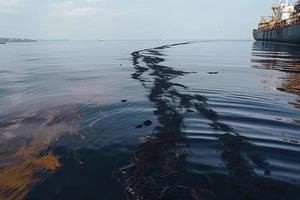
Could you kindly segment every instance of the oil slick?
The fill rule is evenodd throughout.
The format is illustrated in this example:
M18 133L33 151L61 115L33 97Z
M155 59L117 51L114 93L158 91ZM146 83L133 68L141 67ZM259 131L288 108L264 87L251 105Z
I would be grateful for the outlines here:
M58 157L54 155L49 146L64 134L75 134L80 115L75 106L65 106L65 107L45 109L34 113L26 113L19 115L3 117L0 126L0 141L1 145L0 150L0 199L14 200L21 199L23 200L32 187L45 179L61 167Z
M261 198L274 199L286 196L285 190L290 190L285 188L279 183L270 181L268 177L272 176L272 172L269 168L269 163L267 159L255 150L256 146L250 142L248 138L240 133L228 124L222 122L219 113L209 107L208 100L206 96L199 94L193 94L191 89L185 85L176 83L176 79L183 76L187 76L192 73L174 69L170 66L163 65L166 56L163 50L177 46L186 45L190 43L180 43L139 51L132 53L132 60L135 70L131 77L139 81L149 92L148 97L149 101L153 103L156 109L154 113L157 117L160 125L156 126L150 134L139 137L140 144L132 157L132 163L120 168L121 179L127 199L131 200L148 199L188 199L192 200L207 199L219 199L223 198L234 199L263 199ZM221 158L225 166L227 175L224 176L215 174L195 174L187 170L189 163L189 145L186 137L182 129L185 125L184 120L186 113L192 113L191 111L197 113L198 117L207 119L210 127L215 132L214 136L222 147Z

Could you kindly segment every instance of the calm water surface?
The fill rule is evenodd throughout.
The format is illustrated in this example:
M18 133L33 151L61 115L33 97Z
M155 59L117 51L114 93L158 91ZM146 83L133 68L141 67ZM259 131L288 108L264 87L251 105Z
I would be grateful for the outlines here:
M262 199L295 200L299 198L300 184L300 46L246 41L198 41L194 42L174 41L72 41L48 42L43 42L0 45L0 199L98 199L109 200L130 199L134 200L171 199L213 200L224 199Z

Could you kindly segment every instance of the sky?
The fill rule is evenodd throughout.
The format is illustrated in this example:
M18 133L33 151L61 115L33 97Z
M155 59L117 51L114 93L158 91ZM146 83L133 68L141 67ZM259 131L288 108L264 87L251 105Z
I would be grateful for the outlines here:
M85 39L89 40L100 39L110 40L117 39L252 39L252 29L256 27L261 15L266 16L271 14L271 6L278 0L228 0L224 1L200 0L0 0L0 37L11 37L41 39L76 39L81 40Z

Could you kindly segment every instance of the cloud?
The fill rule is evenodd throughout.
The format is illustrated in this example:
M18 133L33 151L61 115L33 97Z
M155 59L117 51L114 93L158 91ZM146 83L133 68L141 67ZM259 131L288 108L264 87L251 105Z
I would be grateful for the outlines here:
M27 0L0 0L0 14L17 14L19 13L17 9L18 6L22 4L22 3Z
M111 11L110 10L98 7L92 7L85 4L81 4L79 5L73 1L65 1L53 5L53 15L57 16L74 17L80 17L99 16L104 16L119 15L119 13ZM87 2L102 2L106 0L104 0L84 0Z
M103 10L95 8L89 7L84 7L80 8L75 8L67 10L65 10L61 13L67 16L73 16L77 17L88 16L95 16L103 14Z
M0 14L18 14L18 12L16 10L12 9L0 8Z
M0 8L6 8L13 7L17 5L21 2L23 1L21 0L0 0Z
M84 0L87 2L103 2L107 0L105 0Z

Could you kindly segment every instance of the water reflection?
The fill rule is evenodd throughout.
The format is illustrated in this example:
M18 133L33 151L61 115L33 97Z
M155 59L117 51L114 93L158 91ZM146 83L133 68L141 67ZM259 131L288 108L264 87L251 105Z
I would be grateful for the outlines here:
M33 186L50 176L58 169L61 167L58 156L57 157L49 147L52 143L59 139L64 134L75 134L80 115L75 106L64 106L62 107L39 110L38 112L24 113L19 113L8 116L2 116L0 124L0 146L0 199L24 199L27 194Z
M80 103L62 103L62 97L56 97L59 104L52 107L46 106L26 106L25 113L16 108L17 113L1 114L0 129L0 199L127 199L188 199L194 200L239 199L298 199L299 183L299 125L292 123L293 119L299 116L299 111L285 102L291 101L290 93L297 94L298 80L295 76L299 68L297 62L298 48L291 46L292 52L270 50L272 47L255 44L253 48L253 62L256 68L271 69L276 71L249 68L249 48L253 43L237 43L243 47L240 55L233 57L239 49L236 43L182 43L157 47L140 51L135 50L151 46L147 44L124 51L124 56L130 57L130 52L135 51L127 62L111 67L100 67L96 70L86 70L87 60L76 61L70 60L71 69L60 71L51 76L53 69L44 74L33 73L34 77L25 81L36 81L37 89L29 90L35 94L53 93L46 89L50 85L56 92L69 87L85 100ZM261 86L261 74L272 75L271 87L276 86L274 91L266 91ZM87 52L92 55L90 62L97 66L107 62L93 53L97 50ZM51 84L55 79L48 80L40 89L41 81L57 75L62 78L58 88ZM116 54L113 52L107 61L114 60ZM67 60L78 56L68 55ZM0 71L4 73L9 75L9 71ZM229 52L225 56L221 52ZM250 85L248 80L254 80ZM181 64L185 67L178 69Z
M132 60L136 72L132 74L132 78L138 80L149 91L148 98L155 106L154 114L158 117L160 125L154 128L153 133L147 136L134 154L132 164L120 168L124 178L123 182L127 198L132 200L145 199L220 199L225 197L229 199L264 199L262 198L274 199L278 195L281 197L285 196L286 189L280 188L279 184L271 181L267 178L273 173L269 170L267 159L260 155L255 146L249 142L249 139L241 134L228 124L222 122L218 112L210 108L207 97L198 93L196 95L192 93L190 88L184 85L176 83L177 78L190 74L191 72L177 70L170 66L163 65L166 56L164 50L177 46L186 45L189 43L180 43L140 51L132 53ZM182 131L185 113L197 113L199 119L206 118L210 124L208 124L215 132L215 137L222 146L221 158L225 164L228 176L223 176L219 174L197 174L186 170L188 164L189 151L184 132ZM263 171L263 174L258 174L255 168ZM268 189L270 193L261 194Z
M297 95L297 97L293 103L292 103L296 108L300 108L300 46L276 43L266 42L255 42L253 45L252 56L254 57L252 60L255 68L265 69L270 70L276 70L285 73L280 78L280 82L276 81L272 81L271 84L276 84L275 86L278 90Z

